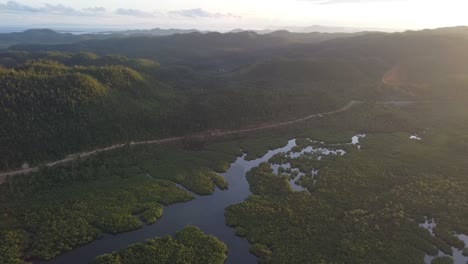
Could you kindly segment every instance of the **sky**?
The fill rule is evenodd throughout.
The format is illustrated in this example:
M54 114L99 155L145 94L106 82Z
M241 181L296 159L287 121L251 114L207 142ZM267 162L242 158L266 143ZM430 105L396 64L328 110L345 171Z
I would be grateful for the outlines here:
M468 0L197 0L51 0L0 0L0 26L5 27L49 27L56 28L89 27L131 29L129 28L195 28L205 30L228 30L237 28L252 29L279 28L283 26L310 26L315 25L352 27L370 29L393 29L397 30L431 28L462 25L468 25Z

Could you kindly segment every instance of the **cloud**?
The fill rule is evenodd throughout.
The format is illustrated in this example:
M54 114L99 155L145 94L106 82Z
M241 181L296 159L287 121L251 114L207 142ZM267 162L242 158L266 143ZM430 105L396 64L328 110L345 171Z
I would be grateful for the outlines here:
M169 14L179 16L191 18L224 18L228 17L233 18L239 18L241 17L228 13L225 14L221 13L212 13L204 10L200 8L195 9L177 10L169 12Z
M14 1L10 1L6 3L0 3L0 11L22 12L41 12L40 8L37 8L25 5L20 4Z
M71 15L92 15L100 13L105 12L105 8L101 7L93 7L81 9L76 9L60 4L55 5L51 4L45 4L38 7L26 5L19 3L15 1L9 1L5 3L0 3L0 12L13 13L23 12L28 13L44 13L48 14Z
M89 8L85 8L82 10L86 12L97 13L102 13L106 12L106 8L102 7L87 7Z
M115 14L128 16L147 17L153 17L154 15L154 13L144 11L136 9L126 9L120 8L115 11Z
M76 9L72 7L61 4L44 4L40 6L35 6L23 4L13 0L11 0L5 3L0 3L0 13L32 13L58 15L79 16L100 16L111 13L123 16L129 16L145 18L163 17L194 18L192 19L201 18L241 18L229 13L214 13L206 11L200 8L180 10L176 10L168 12L163 12L149 11L137 9L131 9L121 8L111 11L106 10L104 7L89 7L80 9ZM325 2L329 0L321 0Z
M74 9L75 8L68 7L61 4L54 5L50 4L46 4L40 9L45 11L48 13L61 14L74 15L78 15L82 14L82 11Z

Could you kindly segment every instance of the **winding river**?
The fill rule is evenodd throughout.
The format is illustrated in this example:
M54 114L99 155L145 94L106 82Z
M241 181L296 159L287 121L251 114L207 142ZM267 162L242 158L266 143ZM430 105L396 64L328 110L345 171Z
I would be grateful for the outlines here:
M263 157L248 162L242 157L238 157L227 172L222 174L229 183L229 189L225 191L217 190L210 196L200 196L193 194L196 198L191 201L172 205L165 207L163 216L155 224L147 225L140 229L133 231L116 235L106 235L101 239L66 253L53 260L34 263L49 264L78 264L89 263L97 256L126 248L131 244L142 242L148 239L169 235L173 235L178 231L189 225L197 226L206 233L213 235L226 243L229 252L227 263L232 264L257 264L257 258L249 252L250 244L246 239L236 236L234 229L225 225L225 207L242 202L251 195L248 183L245 176L248 171L261 163L266 162L277 153L286 153L296 146L296 139L289 141L284 147L268 151ZM305 152L318 152L324 155L345 155L344 151L309 147L299 153L293 153L289 155L299 155ZM456 264L465 264L468 258L461 255L461 251L455 249L453 257ZM366 135L357 135L352 138L352 143L360 149L359 140ZM291 186L295 191L306 191L303 187L290 180ZM279 165L272 165L273 173L278 173ZM468 246L468 236L458 235L463 240ZM431 224L426 223L420 225L430 231ZM426 256L425 263L430 263L434 257ZM282 168L290 168L289 164L283 164ZM314 175L319 170L313 170ZM440 252L439 256L445 255Z
M286 146L273 150L268 151L262 158L250 161L246 161L243 157L239 157L223 175L229 183L229 189L225 191L216 189L213 195L205 196L197 196L194 200L165 207L163 217L154 224L145 226L143 228L133 231L116 235L106 235L101 239L66 253L50 261L35 263L60 264L78 264L89 263L97 256L126 248L129 244L143 242L147 239L174 234L188 225L193 225L198 227L206 233L213 235L225 242L228 247L228 259L227 263L235 263L252 264L257 263L257 258L249 252L250 244L246 239L236 236L234 229L225 225L225 208L231 205L239 203L248 198L251 194L248 183L245 177L246 172L262 163L267 161L275 154L289 151L296 145L295 140L290 140Z

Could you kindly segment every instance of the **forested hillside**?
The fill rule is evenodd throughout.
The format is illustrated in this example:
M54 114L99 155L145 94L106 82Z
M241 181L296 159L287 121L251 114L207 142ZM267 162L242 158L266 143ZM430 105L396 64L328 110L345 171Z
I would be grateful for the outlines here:
M315 90L301 84L258 85L257 80L247 77L239 79L244 73L223 77L210 77L195 72L185 67L160 67L158 63L147 59L130 59L120 56L99 56L93 53L63 53L59 52L39 53L12 52L0 55L0 59L7 68L0 69L0 77L2 86L0 103L2 127L0 133L2 164L3 169L16 168L25 162L31 165L47 160L54 160L76 152L119 143L181 135L186 135L216 128L236 128L265 122L285 120L340 106L347 99L332 99L331 94L322 89L329 81L316 85Z
M106 39L110 38L123 37L123 35L113 34L86 34L76 35L68 33L60 33L53 30L47 29L31 29L23 32L0 33L0 50L5 49L13 45L20 44L58 44L73 43L86 40L93 39Z
M0 33L0 49L6 49L15 45L31 45L29 44L44 45L70 44L89 40L99 40L114 39L130 37L148 37L169 36L177 34L215 34L217 33L207 31L203 32L193 29L165 29L155 28L148 30L135 30L115 31L81 34L62 33L49 29L30 29L23 32ZM268 35L291 40L292 41L306 43L315 43L337 38L345 38L350 36L364 34L362 33L322 33L318 32L308 33L294 33L286 31L276 31L268 33Z
M130 135L131 131L135 134L142 129L138 128L137 124L142 124L141 118L151 126L151 120L161 120L156 114L163 115L164 104L170 104L171 100L166 95L157 96L158 89L149 89L142 76L137 72L124 66L66 66L53 61L31 61L11 69L0 69L1 97L1 135L2 147L0 151L2 156L2 167L17 167L20 161L26 161L32 163L39 160L61 157L66 153L88 147L111 143L115 140L122 140Z
M59 51L76 52L89 51L101 54L118 54L134 58L139 57L154 59L164 64L178 64L191 67L198 71L217 72L230 71L249 64L261 59L265 59L281 55L295 45L304 44L310 45L333 39L341 39L353 36L355 34L343 34L311 33L303 34L284 32L274 32L270 34L262 35L247 31L238 33L224 33L212 32L204 34L200 33L179 34L163 37L138 36L127 38L113 38L106 40L95 40L85 41L74 44L52 45L17 45L10 48L12 50L35 51Z
M284 32L276 32L264 35L248 32L222 34L218 33L195 33L174 35L165 37L134 37L80 42L75 44L43 46L29 45L15 46L12 51L0 54L0 63L4 68L0 70L2 124L1 137L2 169L19 167L25 161L34 164L47 159L53 159L82 150L112 144L177 135L186 135L212 129L227 129L296 118L310 114L338 108L351 100L371 101L432 100L463 100L467 99L468 40L465 28L457 28L392 34L371 32L352 35L333 34L325 36L312 33L303 35Z
M193 206L210 195L230 194L224 207L208 203L199 211L183 210L170 216L181 219L188 215L206 217L205 210L220 212L213 220L234 227L237 234L252 243L251 251L263 263L420 263L426 258L445 261L435 255L468 254L462 239L468 232L467 192L468 122L468 40L465 27L390 34L368 32L355 35L294 35L284 32L261 35L252 32L230 33L194 33L160 37L135 37L86 41L63 45L18 45L0 55L0 171L16 170L25 162L35 166L80 152L119 144L181 136L179 144L139 145L132 144L63 166L41 167L38 172L6 178L0 186L0 263L21 263L25 260L49 260L110 234L129 232L157 222L174 208L166 209L176 203L194 200ZM118 245L117 251L97 258L94 263L130 263L150 259L171 262L179 249L184 262L221 264L226 258L226 246L195 228L187 228L175 236L155 239L123 249L124 243ZM311 115L315 117L279 128L217 138L203 137L214 132L258 127ZM350 143L350 138L358 133L366 133L357 138L359 142ZM291 150L278 150L287 143ZM430 223L438 225L430 229L423 225ZM339 147L344 155L336 154Z

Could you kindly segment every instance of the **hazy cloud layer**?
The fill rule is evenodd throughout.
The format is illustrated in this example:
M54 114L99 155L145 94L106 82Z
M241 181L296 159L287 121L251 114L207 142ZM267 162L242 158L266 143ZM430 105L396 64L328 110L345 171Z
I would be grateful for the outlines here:
M136 9L126 9L120 8L115 11L115 14L128 16L145 17L153 17L154 15L154 13L144 11Z
M38 8L36 8L29 6L20 4L14 1L10 1L6 3L0 3L0 10L2 11L21 12L40 12L42 11Z
M165 17L170 16L184 18L238 18L240 17L229 13L215 13L209 12L200 8L180 10L176 10L164 13L153 11L148 11L137 9L118 8L109 12L105 7L91 7L80 9L78 9L60 4L55 5L53 4L44 4L41 6L34 6L22 4L16 1L9 1L5 3L0 3L0 13L16 13L20 12L29 13L36 13L76 16L87 15L97 15L112 14L126 16L131 16L144 18L159 17Z
M102 7L90 7L82 9L87 12L102 13L106 12L106 8Z
M41 6L37 7L22 4L15 1L9 1L5 3L0 3L0 12L11 12L9 13L18 12L41 13L50 14L73 15L91 15L104 12L107 10L103 7L91 7L83 9L75 9L71 7L60 4L55 5L51 4L45 4Z
M177 10L169 12L169 14L179 16L191 18L238 18L240 17L229 13L224 14L222 13L212 13L204 10L200 8L195 9Z

